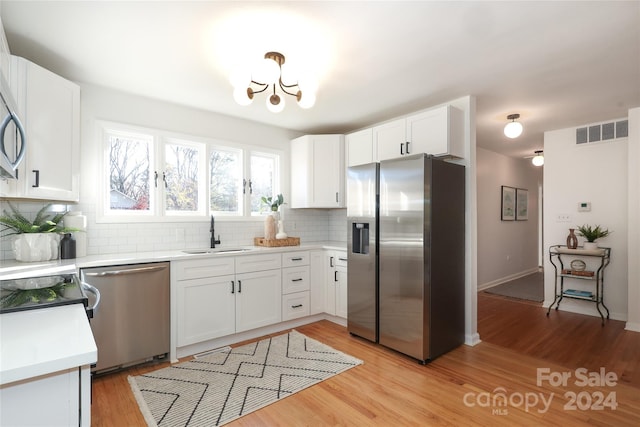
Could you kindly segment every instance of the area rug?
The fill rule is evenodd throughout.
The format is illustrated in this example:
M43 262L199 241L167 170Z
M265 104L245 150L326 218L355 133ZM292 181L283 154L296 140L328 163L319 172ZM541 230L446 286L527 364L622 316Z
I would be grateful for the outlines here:
M363 363L361 360L335 350L292 329L292 332L235 348L222 350L200 358L178 364L142 375L128 378L131 386L148 426L217 426L222 425Z
M543 302L544 298L544 286L543 273L534 273L490 288L485 290L485 292L514 298L538 302Z

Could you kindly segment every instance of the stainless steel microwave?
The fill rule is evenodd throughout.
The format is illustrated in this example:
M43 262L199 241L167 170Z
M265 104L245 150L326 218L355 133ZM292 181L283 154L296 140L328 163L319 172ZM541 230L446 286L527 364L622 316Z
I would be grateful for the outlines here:
M4 78L4 76L0 75L0 116L2 121L0 123L0 178L11 179L17 178L17 168L25 156L27 143L25 132L24 128L18 116L17 104L13 98L9 85Z

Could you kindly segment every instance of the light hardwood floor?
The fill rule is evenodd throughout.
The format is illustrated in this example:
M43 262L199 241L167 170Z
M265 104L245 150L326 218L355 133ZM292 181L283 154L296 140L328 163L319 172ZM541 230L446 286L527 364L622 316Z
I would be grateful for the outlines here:
M479 293L479 332L483 341L474 347L462 346L424 366L409 358L383 347L349 335L344 327L323 321L297 328L301 333L363 360L364 364L228 424L234 426L411 426L437 425L470 426L561 425L640 426L640 334L622 330L621 322L610 321L602 328L599 319L563 312L553 312L547 319L545 310L538 306ZM160 366L135 368L93 379L92 426L143 426L144 422L129 387L126 375L137 375ZM576 369L585 368L588 373L599 372L601 367L617 376L616 386L593 387L576 385ZM564 384L552 384L548 381L538 381L538 368L553 374L572 375ZM601 394L609 399L602 410L591 409ZM507 396L507 406L499 406L494 397ZM578 398L574 410L569 406L572 393ZM608 404L617 403L615 411Z

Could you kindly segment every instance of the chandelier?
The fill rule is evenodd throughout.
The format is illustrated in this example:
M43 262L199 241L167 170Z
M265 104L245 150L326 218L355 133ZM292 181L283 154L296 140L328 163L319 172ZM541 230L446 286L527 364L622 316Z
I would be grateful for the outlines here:
M275 113L282 111L285 106L285 95L289 95L295 98L299 106L303 108L310 108L315 104L317 84L312 79L292 76L294 70L289 70L285 65L285 56L278 52L267 52L259 65L250 72L242 71L231 76L231 82L234 87L234 98L239 105L250 105L253 101L254 95L264 92L268 95L266 101L267 109Z

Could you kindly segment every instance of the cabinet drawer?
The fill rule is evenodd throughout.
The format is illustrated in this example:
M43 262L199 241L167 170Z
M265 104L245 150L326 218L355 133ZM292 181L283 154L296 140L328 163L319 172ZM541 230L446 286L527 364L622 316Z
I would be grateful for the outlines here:
M301 317L308 316L310 312L309 307L309 292L305 291L283 296L282 299L282 320L285 321L295 319Z
M245 255L236 257L235 265L236 273L241 273L277 269L281 268L281 253L275 253L273 254Z
M282 253L282 267L291 267L305 265L309 265L309 251L297 251L295 252Z
M292 267L283 269L282 282L282 294L289 294L297 292L306 291L310 289L309 282L310 284L310 273L309 266L303 266L299 267Z
M335 258L334 263L335 261L335 266L347 267L348 260L347 257L347 253L345 252L339 252L335 254Z
M193 260L175 261L171 263L171 268L176 270L177 280L185 280L226 275L231 275L235 273L234 262L233 258L226 257L224 258L210 258Z

